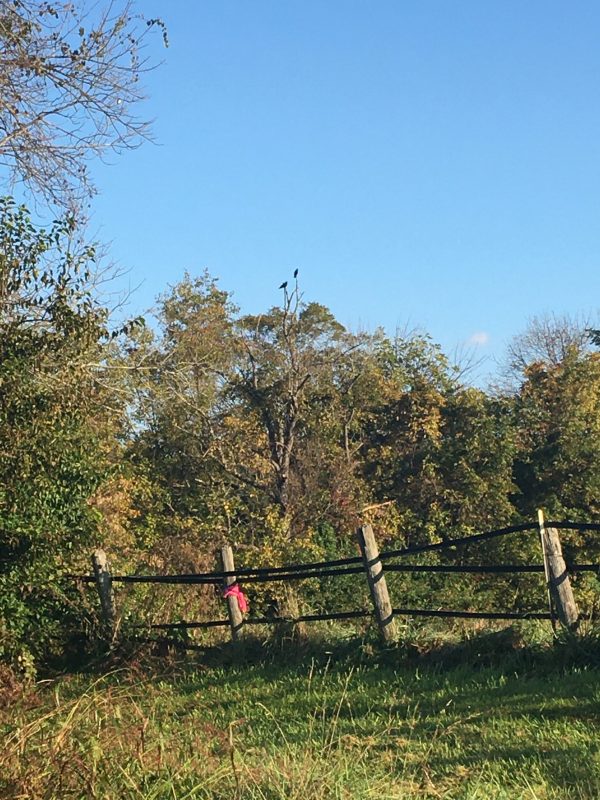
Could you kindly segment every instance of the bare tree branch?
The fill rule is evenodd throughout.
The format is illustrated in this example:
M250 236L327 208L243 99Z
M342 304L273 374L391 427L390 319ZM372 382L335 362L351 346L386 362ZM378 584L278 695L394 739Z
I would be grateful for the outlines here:
M39 0L0 0L0 164L6 169L5 182L10 185L21 183L36 196L53 205L76 209L84 198L95 193L88 171L90 159L137 146L150 137L148 122L136 116L136 107L145 98L139 78L152 67L143 53L144 41L149 30L157 27L162 30L165 46L167 42L164 23L158 19L145 19L134 11L132 0L119 3L108 0L103 7L83 0L78 4L67 2L50 3Z

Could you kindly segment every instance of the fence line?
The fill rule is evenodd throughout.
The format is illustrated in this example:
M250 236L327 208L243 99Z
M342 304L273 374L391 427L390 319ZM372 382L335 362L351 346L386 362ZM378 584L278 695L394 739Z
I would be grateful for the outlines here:
M214 571L209 573L192 573L167 576L123 575L114 575L111 580L121 582L160 582L164 579L168 579L172 582L217 583L229 577L243 578L246 583L252 578L264 577L270 580L283 580L290 579L291 574L320 570L335 567L362 564L362 556L357 556L332 560L288 565L277 567L243 568L231 570ZM525 523L456 539L448 539L440 542L416 545L394 550L384 551L379 554L379 558L383 560L430 551L471 544L515 533L537 530L537 524ZM93 576L68 576L83 581L94 581ZM281 574L282 578L273 577ZM361 567L357 572L363 572Z
M476 619L505 620L525 620L529 619L546 620L552 620L552 615L547 612L476 612L448 609L428 609L394 608L392 613L396 616L409 616ZM356 610L355 611L302 615L295 617L249 617L244 620L244 625L258 625L263 624L286 623L292 624L302 622L340 620L364 618L373 616L373 610ZM230 625L229 620L218 620L214 621L161 623L135 626L147 630L171 630L204 629L216 627L226 627Z
M113 575L111 581L126 583L142 582L153 583L199 583L216 584L229 577L243 578L245 582L266 582L272 580L293 580L292 574L300 573L299 579L306 577L321 577L345 574L358 574L362 572L362 567L342 572L331 572L324 576L323 569L334 568L362 564L362 556L356 556L332 560L299 564L293 564L277 567L242 568L231 571L223 570L206 573L190 573L167 575ZM439 542L413 546L381 552L378 557L383 561L393 558L478 543L511 534L538 530L538 525L531 523L524 523L456 539L449 539ZM600 531L600 524L580 522L559 522L549 521L545 526L559 529ZM67 577L85 582L94 582L94 577L90 575L70 575ZM590 571L596 565L581 565L578 569L582 571ZM393 569L392 565L387 565L385 569Z
M557 529L600 531L600 523L561 521L544 522L540 511L538 524L525 523L453 539L379 552L370 526L362 526L357 534L362 556L284 566L234 569L232 549L226 545L222 551L223 570L213 572L166 575L111 575L104 553L98 550L94 555L94 575L68 577L87 582L95 581L101 598L105 628L114 635L115 613L114 605L107 607L107 597L112 596L112 582L194 585L224 585L230 619L196 622L160 623L142 627L146 629L167 630L222 627L230 626L233 639L238 639L244 625L251 625L357 619L375 615L384 641L393 638L393 616L410 616L473 619L539 619L555 621L557 617L570 629L576 626L578 612L573 600L568 577L569 572L599 572L600 564L580 564L567 567L563 561ZM384 578L384 560L386 570L399 573L496 574L545 573L550 598L548 612L522 612L500 611L485 612L441 609L392 608ZM375 611L355 610L287 617L244 617L245 597L239 588L240 578L246 583L279 582L360 574L366 572ZM543 538L551 535L554 545L542 549L544 564L495 564L480 565L387 563L391 559L426 552L476 544L499 537L538 530ZM97 572L98 556L105 558L102 573ZM567 592L572 609L566 614Z
M548 612L474 612L459 610L429 609L394 608L392 613L396 616L414 616L425 617L503 620L550 620L554 617ZM244 625L253 625L283 623L291 623L354 619L374 616L371 610L360 611L338 612L327 614L302 615L297 617L261 617L255 618L249 617L244 620ZM169 623L159 623L137 627L149 630L168 630L203 629L217 627L226 627L230 624L228 620Z
M570 530L583 530L600 531L600 523L575 522L567 521L547 521L545 525L552 528Z
M414 573L513 574L524 573L544 573L544 566L539 564L463 565L426 565L404 564L387 564L385 568L387 572ZM213 576L212 572L207 574L169 575L112 575L112 582L131 583L153 583L173 585L218 585L222 579ZM281 582L329 577L336 577L364 573L364 567L352 567L345 569L323 570L319 572L296 573L271 575L250 576L244 579L244 583L254 583ZM600 572L600 564L570 564L567 570L572 573L593 572ZM94 576L69 576L74 579L86 582L94 582Z

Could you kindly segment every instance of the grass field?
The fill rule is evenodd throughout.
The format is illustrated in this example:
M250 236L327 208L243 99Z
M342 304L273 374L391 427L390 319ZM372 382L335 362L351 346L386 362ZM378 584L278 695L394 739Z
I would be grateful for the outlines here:
M3 746L0 761L0 795L4 798L99 798L103 800L145 798L222 798L226 800L315 800L319 798L544 798L575 798L595 800L600 797L600 671L586 653L567 645L557 648L515 648L514 632L487 634L422 654L406 647L385 651L356 639L340 640L333 650L321 642L310 646L221 648L177 662L154 659L142 653L104 674L94 671L53 679L24 691L6 685L0 713Z

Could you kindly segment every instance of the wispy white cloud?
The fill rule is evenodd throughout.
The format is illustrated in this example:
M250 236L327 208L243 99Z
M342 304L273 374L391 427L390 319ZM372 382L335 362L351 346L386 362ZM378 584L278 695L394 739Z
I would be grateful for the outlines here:
M489 341L489 334L483 331L472 333L467 342L468 345L478 347L486 345Z

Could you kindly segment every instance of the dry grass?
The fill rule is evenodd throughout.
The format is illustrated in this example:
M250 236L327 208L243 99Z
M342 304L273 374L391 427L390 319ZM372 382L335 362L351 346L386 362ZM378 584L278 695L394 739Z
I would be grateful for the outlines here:
M505 664L474 665L466 653L449 668L426 661L400 663L400 651L365 653L359 642L327 654L302 653L284 663L276 656L258 658L253 648L220 654L207 663L136 662L100 676L73 676L42 683L30 691L6 681L0 724L4 744L0 757L0 796L12 800L57 800L65 798L131 799L194 798L238 800L315 800L322 798L423 798L557 800L596 800L600 795L599 717L600 704L599 673L590 668L555 664L552 658L504 654Z

